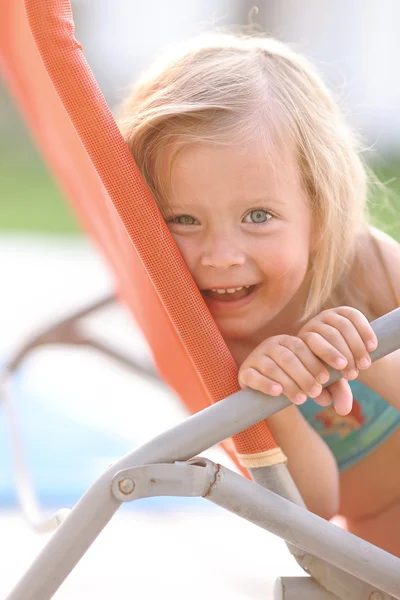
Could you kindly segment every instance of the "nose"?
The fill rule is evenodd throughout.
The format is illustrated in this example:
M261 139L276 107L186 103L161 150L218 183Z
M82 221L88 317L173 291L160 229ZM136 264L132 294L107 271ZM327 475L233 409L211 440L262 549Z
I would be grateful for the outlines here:
M207 248L202 252L201 261L202 266L206 267L210 267L218 269L227 269L233 266L243 266L246 260L244 252L240 249L232 238L225 238L227 237L216 239L214 236L209 242Z

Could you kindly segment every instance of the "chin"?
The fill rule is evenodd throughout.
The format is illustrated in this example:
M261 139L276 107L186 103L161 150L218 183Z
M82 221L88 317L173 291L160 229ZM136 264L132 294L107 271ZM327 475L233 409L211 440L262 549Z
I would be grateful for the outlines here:
M237 319L231 318L214 318L218 328L225 340L240 341L247 344L257 345L261 343L269 337L281 334L286 332L286 323L282 313L282 308L277 306L267 306L265 302L260 312L260 307L257 307L258 319L254 313L251 319L251 314Z
M247 342L251 339L256 339L260 337L260 333L265 327L265 320L263 324L255 323L253 326L245 319L236 322L227 320L215 319L218 328L222 336L225 340L240 341ZM265 339L264 337L257 343L261 343Z
M247 334L247 329L244 324L229 322L226 320L218 319L214 319L221 334L224 338L235 339L243 339Z

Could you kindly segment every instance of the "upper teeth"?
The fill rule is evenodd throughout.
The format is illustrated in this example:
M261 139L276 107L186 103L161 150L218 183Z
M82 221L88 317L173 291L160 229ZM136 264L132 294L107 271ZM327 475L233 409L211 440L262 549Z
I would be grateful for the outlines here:
M245 286L240 287L236 288L222 289L211 289L211 291L216 292L220 294L229 293L233 293L237 291L239 291L243 289L243 287L247 288L251 287L247 285Z

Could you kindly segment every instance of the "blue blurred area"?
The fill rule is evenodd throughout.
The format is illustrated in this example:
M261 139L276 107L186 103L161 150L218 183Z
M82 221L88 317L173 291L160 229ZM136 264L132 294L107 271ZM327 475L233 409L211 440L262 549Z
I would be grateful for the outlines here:
M75 419L66 416L64 411L58 410L56 397L51 403L44 401L42 396L37 395L24 384L23 378L17 375L12 380L12 395L13 409L18 422L26 460L40 504L46 508L71 508L94 481L111 463L141 444L145 441L137 438L131 444L125 439L79 422ZM0 508L17 508L17 500L13 470L14 466L10 449L10 429L5 410L1 406L0 415ZM124 507L135 510L173 510L214 506L200 498L185 498L164 497L144 499L128 503Z

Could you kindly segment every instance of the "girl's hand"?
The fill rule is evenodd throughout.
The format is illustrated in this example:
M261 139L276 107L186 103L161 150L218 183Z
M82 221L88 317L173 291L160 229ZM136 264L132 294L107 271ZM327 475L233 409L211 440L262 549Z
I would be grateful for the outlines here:
M303 404L310 397L316 400L323 395L322 385L328 381L329 373L322 361L318 359L305 342L298 337L287 335L279 335L267 339L262 343L248 356L239 369L239 384L243 387L247 386L273 396L284 394L293 404Z
M352 407L352 394L347 381L357 379L360 370L366 370L372 365L369 353L377 348L378 342L375 334L366 317L356 309L346 306L325 310L305 324L298 333L298 337L304 341L312 352L319 358L333 368L341 372L343 379L325 388L320 396L313 399L321 405L329 405L333 398L336 413L343 415L348 414Z
M239 371L239 382L242 387L247 386L273 396L283 394L295 404L302 404L309 397L322 406L328 406L334 396L334 405L337 413L343 415L348 414L352 407L352 393L346 379L355 379L358 375L359 369L367 369L371 363L369 352L377 348L377 339L366 318L357 310L347 307L325 310L299 330L298 336L280 335L269 338L261 344L246 358ZM333 368L339 370L344 378L323 390L321 386L329 380L329 373L324 362Z

